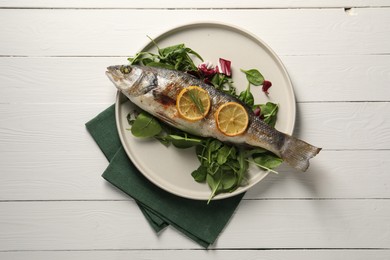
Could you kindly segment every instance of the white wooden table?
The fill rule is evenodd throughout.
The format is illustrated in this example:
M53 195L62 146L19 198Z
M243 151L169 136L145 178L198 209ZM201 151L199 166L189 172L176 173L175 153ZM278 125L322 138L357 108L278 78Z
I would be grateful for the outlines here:
M191 1L168 0L164 1L56 1L0 0L0 259L283 259L390 259L390 2L385 0L295 1L280 0L274 1ZM260 37L278 54L290 74L295 90L298 110L295 134L324 148L305 174L283 172L278 175L270 175L247 193L233 217L215 244L207 252L171 227L158 235L154 233L132 199L118 191L100 177L108 163L86 130L83 124L115 101L115 90L102 72L107 65L121 63L146 43L145 34L154 36L179 25L200 21L226 22L244 28Z

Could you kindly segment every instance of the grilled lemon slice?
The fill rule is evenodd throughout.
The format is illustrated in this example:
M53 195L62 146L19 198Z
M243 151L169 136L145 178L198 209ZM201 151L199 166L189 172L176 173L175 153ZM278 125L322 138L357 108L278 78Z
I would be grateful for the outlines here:
M247 112L245 108L240 104L236 102L230 102L223 104L219 107L215 113L215 118L218 129L224 134L228 136L236 136L244 133L248 125L249 120Z
M202 88L198 86L188 86L190 87L183 88L177 97L176 104L177 109L180 116L185 119L191 121L196 121L201 119L206 116L210 109L210 98L208 92Z

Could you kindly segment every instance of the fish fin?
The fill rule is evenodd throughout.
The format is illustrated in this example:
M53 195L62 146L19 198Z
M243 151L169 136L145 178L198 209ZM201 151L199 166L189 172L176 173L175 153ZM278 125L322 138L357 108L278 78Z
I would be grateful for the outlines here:
M309 160L315 156L320 152L322 148L319 148L309 144L301 140L291 136L286 136L285 142L281 150L280 154L282 159L290 165L299 170L304 171L308 170L309 164Z

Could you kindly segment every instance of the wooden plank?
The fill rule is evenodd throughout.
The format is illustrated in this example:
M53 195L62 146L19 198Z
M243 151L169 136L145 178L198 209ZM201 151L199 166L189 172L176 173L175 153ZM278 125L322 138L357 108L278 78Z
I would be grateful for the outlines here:
M389 27L390 17L388 8L363 8L346 13L342 7L337 9L284 9L276 10L272 9L228 10L165 10L101 10L85 9L81 10L63 9L0 9L0 30L2 34L2 40L0 44L0 55L11 56L19 55L26 56L125 56L136 51L148 41L146 35L155 37L169 29L179 25L202 21L209 21L212 14L213 21L231 24L232 20L236 26L243 28L260 37L280 55L347 54L375 54L390 53L390 44L382 37L390 33ZM164 16L164 23L159 22Z
M334 198L390 198L390 192L388 188L390 184L390 179L386 169L390 166L390 151L322 151L316 158L311 161L311 165L308 172L304 173L293 171L290 167L283 165L278 170L280 174L270 174L256 186L249 190L245 196L246 199L273 198L285 198L289 199L294 198L311 198L315 199Z
M295 135L327 150L362 150L390 149L390 102L359 103L350 102L348 103L299 103L297 109L297 117ZM81 148L86 145L87 133L83 124L111 104L57 104L0 104L0 115L2 119L0 126L0 151L6 152L29 152L36 151L36 147L40 147L40 151L55 151L59 144L63 150L67 149L73 151L76 145Z
M390 55L339 55L337 56L282 56L281 58L288 72L294 87L295 94L298 102L349 101L390 101L390 92L388 88L390 85Z
M2 167L2 180L0 184L0 200L91 199L129 199L108 185L100 176L108 164L105 158L86 130L84 124L110 104L2 104L0 108L0 163ZM248 198L389 198L387 169L389 169L389 153L390 103L305 103L298 106L300 114L296 134L315 144L326 148L312 162L309 172L304 174L292 171L289 167L281 167L279 175L270 175L261 183L248 193ZM350 185L352 179L358 185ZM331 105L332 112L328 113ZM370 126L366 125L369 120Z
M342 7L378 7L389 6L389 2L385 0L358 0L360 1L352 0L329 1L313 0L309 1L295 0L276 0L272 1L260 0L240 0L242 1L226 0L207 1L205 0L190 0L186 1L170 0L165 1L163 7L161 6L161 2L157 0L151 0L142 2L138 1L112 0L113 1L93 0L75 1L77 0L61 1L40 0L36 1L15 0L0 0L0 7L17 8L156 8L160 9L167 8L319 8Z
M389 250L312 250L308 249L304 250L299 249L295 250L257 250L255 249L243 250L169 250L113 250L69 251L48 251L7 252L0 252L0 259L19 260L23 260L27 259L34 260L50 260L54 259L61 260L70 259L99 260L114 259L118 260L125 259L159 259L163 260L180 259L195 260L202 259L225 260L250 259L264 259L281 260L288 259L310 260L314 259L319 260L353 260L387 260L390 256Z
M297 105L297 119L294 134L305 139L309 142L323 147L325 149L349 150L360 149L389 149L390 139L390 130L389 126L390 120L390 103L386 102L370 103L363 102L353 103L302 103Z
M2 168L0 187L0 200L130 200L130 198L109 184L100 176L108 165L106 160L99 150L88 137L85 138L90 145L83 149L78 147L72 151L68 150L64 151L53 150L32 152L22 152L17 153L1 152L0 157ZM244 199L298 199L355 198L390 198L388 170L390 166L390 151L323 151L311 164L310 172L304 173L292 171L290 167L282 166L278 169L279 175L271 174L247 192Z
M0 89L0 103L50 103L54 102L61 103L111 103L115 102L116 90L105 74L107 66L115 64L127 64L127 57L109 58L26 58L2 57L0 60L0 68L2 71L0 79L3 83ZM26 99L25 93L30 97ZM26 64L28 64L28 69L25 68Z
M61 103L111 103L115 94L115 89L104 73L106 67L115 64L127 64L127 57L38 57L1 57L0 64L2 88L0 88L0 103L51 103L55 101ZM390 55L341 55L339 56L282 56L281 58L291 78L298 102L331 101L390 101L390 60ZM27 100L25 94L29 92Z
M390 239L390 228L388 220L390 216L390 200L288 200L242 201L236 213L215 244L211 248L215 249L264 248L279 248L348 249L389 249ZM100 250L111 249L115 250L146 249L195 249L200 247L170 227L158 236L150 228L134 202L124 201L90 202L4 202L0 203L0 231L0 251L17 250Z

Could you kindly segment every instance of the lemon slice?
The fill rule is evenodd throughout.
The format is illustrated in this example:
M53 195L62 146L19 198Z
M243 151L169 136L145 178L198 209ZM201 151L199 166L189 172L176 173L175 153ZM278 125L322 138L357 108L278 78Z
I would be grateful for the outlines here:
M224 134L228 136L234 136L242 134L246 130L249 121L247 112L245 108L240 104L236 102L229 102L220 106L215 113L215 118L218 129Z
M206 116L210 109L210 100L208 92L202 88L198 86L189 86L189 87L182 89L178 96L177 95L176 105L178 112L181 117L190 121L196 121L201 119Z

